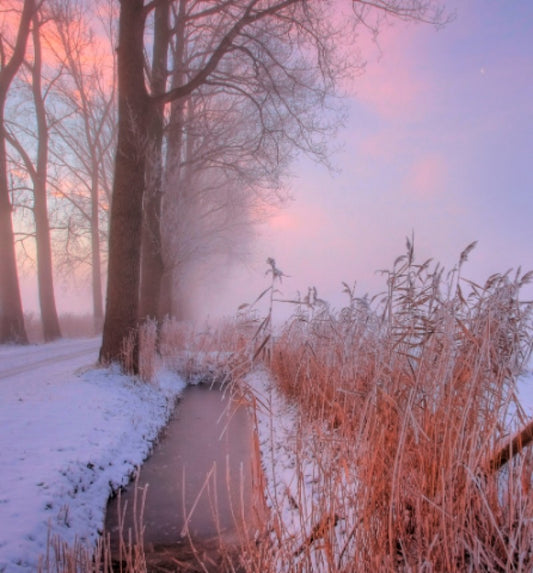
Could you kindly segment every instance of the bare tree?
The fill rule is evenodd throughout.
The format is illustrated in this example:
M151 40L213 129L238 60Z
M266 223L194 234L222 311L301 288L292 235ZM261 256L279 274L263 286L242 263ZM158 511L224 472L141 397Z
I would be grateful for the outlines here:
M17 211L17 237L23 252L36 259L44 338L50 340L59 336L59 327L53 294L52 250L52 229L55 249L55 260L71 272L78 267L91 267L95 329L100 330L103 321L102 274L102 247L107 230L106 207L109 202L112 158L114 151L114 74L112 39L112 11L107 0L90 3L90 14L84 3L73 0L49 0L35 17L32 31L34 56L28 58L18 77L9 105L10 119L6 124L6 136L11 145L10 164L10 178L22 183L14 207ZM32 213L35 231L30 230L24 220L24 211ZM27 239L36 239L36 258L32 248L25 250Z
M63 68L62 80L56 87L57 97L63 107L63 120L55 122L52 130L53 142L51 150L59 175L54 186L56 194L60 195L70 207L64 210L70 214L63 227L70 237L65 237L62 249L69 268L76 259L90 262L94 321L97 332L103 324L102 268L102 239L107 236L107 207L110 201L112 157L114 153L116 130L115 72L113 57L114 28L108 18L112 17L112 9L108 2L93 2L90 13L82 2L71 0L52 0L50 4L55 30L52 46L57 60ZM100 50L96 44L94 25L99 22L99 41L103 44ZM87 254L82 246L87 242L90 247ZM95 11L103 7L103 16ZM88 241L81 240L88 233ZM65 249L65 244L75 249Z
M33 61L27 61L26 66L30 69L28 80L32 95L36 121L36 158L33 162L29 153L11 131L5 133L11 145L18 151L33 185L33 204L32 209L35 225L35 234L37 267L38 290L44 341L50 341L59 338L61 334L55 301L52 262L51 234L48 213L47 182L48 168L49 128L46 110L46 90L43 90L43 60L41 34L43 23L43 15L38 11L33 14L32 27Z
M38 138L37 159L33 180L34 184L34 211L36 235L38 287L44 340L49 341L59 338L61 335L54 294L54 285L52 263L52 254L50 228L48 214L47 187L48 154L49 142L49 128L46 115L45 98L42 88L42 58L41 35L42 19L38 11L33 17L33 25L32 34L34 53L34 59L31 72L32 82L32 89L37 121Z
M135 330L138 318L143 200L146 183L146 157L150 150L149 111L151 106L186 98L224 71L224 66L238 54L242 80L257 78L257 62L266 62L264 79L270 81L271 92L287 103L293 94L277 90L275 70L283 75L283 63L295 62L290 74L298 69L298 62L310 63L310 58L294 59L293 53L300 57L311 50L314 54L314 67L300 70L305 76L307 69L325 82L334 82L337 67L330 68L326 40L320 24L329 23L327 11L333 5L326 2L295 0L230 0L211 4L190 0L196 18L212 18L209 32L198 35L196 58L183 82L161 93L149 93L144 78L143 40L148 13L161 2L145 3L141 0L121 2L119 26L118 65L119 106L118 135L110 226L108 287L103 339L100 358L104 362L121 359L122 341ZM352 3L356 23L368 21L373 9L387 16L434 21L440 19L433 0L381 0L377 2L356 1ZM288 45L284 61L280 66L278 55L270 50L271 41L280 49ZM296 144L305 133L298 129L302 121L297 121L291 139ZM299 113L297 104L290 113ZM305 38L310 42L305 46L301 43ZM306 143L312 145L314 141L307 139ZM293 85L300 85L296 77ZM261 98L255 101L262 106ZM238 92L239 85L232 88Z
M164 210L147 213L144 229L148 229L154 259L160 262L145 273L151 260L142 252L141 317L145 300L154 301L151 316L157 316L157 302L160 283L164 285L163 305L159 307L159 315L184 316L180 308L186 307L185 297L172 296L172 290L183 287L186 270L199 265L207 267L207 257L212 267L216 255L226 258L246 241L237 240L250 232L261 203L279 200L280 180L297 148L322 161L326 158L324 135L332 132L335 126L330 114L323 114L333 84L332 77L339 79L345 70L333 65L333 44L335 39L330 26L317 30L308 25L304 34L289 21L283 25L276 22L275 33L260 29L251 37L243 34L238 48L228 53L223 64L191 96L172 101L166 132L166 150ZM191 76L191 71L205 64L210 52L205 39L216 36L216 13L199 11L197 4L181 0L173 15L171 82L175 88ZM321 46L323 65L329 74L312 73L317 68L292 48L298 39L306 44L313 42ZM165 280L161 281L161 256L162 252Z
M236 97L208 88L206 95L198 94L188 98L181 130L185 139L181 158L172 157L168 162L163 209L160 215L162 234L162 245L165 265L164 300L166 304L160 314L179 318L191 318L192 299L186 295L199 274L205 276L219 274L235 260L245 260L252 235L252 230L272 204L279 204L284 198L281 187L282 178L293 151L282 137L281 125L278 125L277 134L269 144L264 128L257 120L254 106L245 98ZM282 147L286 152L281 159L279 151Z
M145 149L149 100L144 79L144 55L143 51L144 29L146 14L143 0L131 0L121 3L119 23L118 51L118 130L110 224L108 284L102 347L100 353L100 361L121 360L123 342L136 328L138 315L143 197L145 185L146 168Z
M11 342L23 343L27 342L16 263L11 201L9 191L7 167L6 139L4 125L4 111L9 88L18 70L23 62L32 19L37 7L35 0L25 0L19 21L17 37L9 58L8 55L9 45L0 35L0 270L0 343Z

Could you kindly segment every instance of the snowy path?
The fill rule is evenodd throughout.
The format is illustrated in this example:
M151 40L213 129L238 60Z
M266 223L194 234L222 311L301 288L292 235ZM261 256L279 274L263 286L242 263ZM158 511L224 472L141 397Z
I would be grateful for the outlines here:
M62 369L67 375L71 375L73 371L96 362L100 344L100 337L96 338L64 340L50 344L35 346L6 346L0 347L0 380L8 379L35 370L39 370L39 379L47 378L45 367L49 367L51 376L55 378L58 372L58 363L62 362Z
M44 553L49 529L71 543L76 538L94 542L103 523L106 504L111 488L126 483L131 473L148 454L152 442L168 418L175 398L185 384L174 375L162 372L154 383L146 384L122 375L114 369L95 369L100 339L64 340L44 345L19 347L0 346L0 572L11 573L34 571L40 554Z

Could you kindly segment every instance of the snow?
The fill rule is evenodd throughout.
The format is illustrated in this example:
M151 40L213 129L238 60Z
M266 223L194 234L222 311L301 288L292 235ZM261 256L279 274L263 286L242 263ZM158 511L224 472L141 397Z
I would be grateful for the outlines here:
M256 399L256 406L255 410L259 445L263 469L267 484L266 493L266 503L270 510L276 512L285 526L292 534L296 535L300 527L299 515L295 508L297 504L298 474L296 470L298 461L295 454L295 445L298 438L299 418L296 406L288 403L276 388L268 372L262 369L257 369L246 380ZM313 469L308 460L298 460L305 466L304 473L307 481L313 479Z
M29 347L0 346L0 484L0 572L11 573L35 570L39 556L45 552L49 532L70 543L77 539L91 544L95 542L103 525L107 500L113 490L126 483L149 452L153 441L167 421L176 398L186 384L176 375L161 370L150 385L123 375L115 368L99 369L94 366L99 345L99 339L65 340L46 345Z
M531 360L528 370L518 379L517 384L521 403L528 418L533 418L533 360Z
M96 541L103 524L107 499L112 490L125 483L147 455L155 438L168 419L176 398L186 384L175 374L160 370L151 384L122 375L115 368L99 369L94 365L100 341L96 339L81 340L65 340L46 345L27 347L0 346L0 573L20 573L35 570L40 555L45 553L49 531L70 543L77 539L91 544ZM267 504L283 524L284 540L298 547L314 526L313 497L321 486L317 481L318 471L314 459L301 454L308 449L300 443L303 439L297 410L279 394L266 371L257 370L247 380L256 401L257 429L266 484ZM520 394L527 413L533 413L533 375L530 369L519 381Z
M355 483L348 481L342 471L338 473L339 481L335 490L340 499L323 495L332 485L326 483L328 472L320 465L325 463L330 470L333 466L340 467L337 459L316 458L317 441L311 433L304 429L297 407L289 402L278 390L268 371L259 368L250 374L246 381L256 399L255 413L261 461L265 478L265 498L272 517L278 523L271 531L271 541L282 549L275 569L283 573L305 568L303 549L308 545L314 530L322 523L328 514L333 517L335 505L341 506L343 496L355 496ZM328 571L329 567L322 551L322 547L319 543L312 547L311 571ZM346 522L354 516L346 515L335 519L336 525L332 524L338 537L346 542Z

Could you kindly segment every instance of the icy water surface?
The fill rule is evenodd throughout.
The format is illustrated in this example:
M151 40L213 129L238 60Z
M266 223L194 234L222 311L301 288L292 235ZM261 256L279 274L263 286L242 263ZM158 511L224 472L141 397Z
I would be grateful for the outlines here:
M242 524L251 498L251 428L246 409L219 390L200 385L186 388L162 437L151 456L142 466L137 484L137 509L139 513L143 489L147 486L144 514L144 544L148 551L156 547L183 543L188 537L205 541L219 536L228 537L235 535ZM132 483L121 495L121 505L127 502L125 529L133 528L132 511L135 501L135 484ZM117 498L108 504L106 527L115 543L118 535Z

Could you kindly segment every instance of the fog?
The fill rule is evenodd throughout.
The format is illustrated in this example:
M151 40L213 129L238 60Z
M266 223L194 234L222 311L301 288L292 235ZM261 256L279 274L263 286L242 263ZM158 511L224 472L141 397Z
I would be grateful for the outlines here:
M292 166L292 176L285 190L293 198L255 229L256 238L243 248L249 256L204 261L189 274L185 286L196 316L203 318L233 314L241 303L252 301L268 284L266 257L273 257L288 277L281 283L282 296L291 298L313 284L321 296L335 306L343 304L341 281L357 282L359 294L380 292L385 280L375 271L389 267L404 250L405 237L414 233L417 260L435 259L451 270L462 250L473 241L479 241L463 273L474 280L483 281L491 274L522 266L526 271L533 267L531 214L533 210L533 176L530 165L533 142L533 70L531 62L532 41L529 25L533 16L531 3L501 4L476 1L445 3L457 11L455 20L439 31L429 26L398 24L383 31L378 45L365 41L366 71L347 87L348 118L334 143L338 150L332 157L335 172L302 157ZM58 279L57 292L59 312L91 312L90 292L78 278ZM27 276L22 277L24 309L37 311L34 280Z

